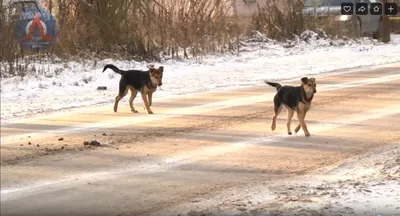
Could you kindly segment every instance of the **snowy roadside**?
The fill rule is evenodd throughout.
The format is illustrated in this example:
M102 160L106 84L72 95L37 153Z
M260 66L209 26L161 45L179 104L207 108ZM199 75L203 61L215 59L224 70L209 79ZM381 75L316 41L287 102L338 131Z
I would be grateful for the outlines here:
M289 216L293 215L310 216L337 215L356 216L362 215L375 216L381 215L400 216L400 142L377 149L370 153L350 159L337 165L320 169L308 174L281 179L268 180L261 184L232 188L208 199L191 200L187 203L155 213L156 215L162 212L167 215L206 216L222 215L239 216L253 216L276 215Z
M211 55L203 58L178 61L174 60L165 60L159 64L164 65L165 70L162 90L158 91L155 95L155 99L207 91L246 87L260 83L267 78L273 80L296 78L306 75L315 75L343 69L377 65L396 62L400 62L400 35L393 35L391 44L382 44L366 38L359 41L332 40L316 36L318 34L307 32L295 46L276 42L259 35L243 43L240 55L230 54L217 56ZM33 64L35 72L22 79L21 77L5 78L1 79L1 117L2 123L19 118L76 107L97 105L112 102L117 94L119 75L109 70L103 73L101 72L104 65L111 62L122 69L145 69L148 63L144 62L126 61L108 59L99 61L95 64L91 61L49 63L43 62ZM108 91L97 91L97 86L108 86ZM0 69L5 69L6 65L0 63ZM122 103L127 103L127 98L124 98ZM141 102L138 98L135 103L140 104Z
M354 158L334 168L326 168L324 172L308 176L299 181L302 183L288 186L281 185L275 193L281 193L278 199L281 201L283 208L270 212L282 215L291 215L295 213L307 215L377 215L400 215L400 143L387 146L366 155Z

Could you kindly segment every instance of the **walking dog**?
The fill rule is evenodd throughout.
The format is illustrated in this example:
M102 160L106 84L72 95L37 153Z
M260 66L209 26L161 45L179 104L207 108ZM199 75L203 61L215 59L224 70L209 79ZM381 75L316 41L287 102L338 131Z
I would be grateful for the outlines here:
M290 127L292 118L294 114L294 111L296 111L299 124L295 129L296 134L300 129L301 126L303 130L306 137L311 136L304 121L306 114L310 108L312 100L316 92L316 82L315 78L302 77L301 80L301 86L283 86L278 83L274 83L265 81L265 83L276 88L277 92L274 98L274 115L272 121L271 130L274 131L276 127L276 119L282 109L283 105L287 108L288 112L287 129L288 134L291 135L292 133Z
M118 106L119 101L127 94L129 89L131 92L131 96L129 100L129 104L132 112L137 113L139 112L133 107L133 102L138 92L140 91L145 108L148 114L153 114L151 109L152 101L152 97L153 93L157 90L157 87L162 85L163 67L164 66L160 66L157 70L153 65L148 66L149 70L148 71L136 70L121 70L112 64L108 64L104 66L103 72L107 69L112 69L116 73L120 74L121 78L119 84L119 92L115 99L114 108L114 112L117 112Z

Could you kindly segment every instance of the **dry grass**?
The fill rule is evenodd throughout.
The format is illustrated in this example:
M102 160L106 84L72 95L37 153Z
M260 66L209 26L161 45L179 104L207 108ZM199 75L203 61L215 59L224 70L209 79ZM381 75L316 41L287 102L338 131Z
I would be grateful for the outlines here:
M303 0L293 0L289 1L281 0L272 0L266 1L264 5L259 5L258 9L258 13L254 15L252 24L254 29L266 34L270 37L276 39L286 39L291 37L295 34L296 35L300 34L305 28L304 22L302 14L303 4Z
M58 42L53 51L57 54L80 55L86 54L91 55L105 56L115 53L124 58L136 58L157 60L162 54L177 57L179 49L183 50L183 57L189 58L189 53L194 56L211 51L225 51L220 48L226 46L231 38L237 34L231 17L227 16L231 6L224 1L204 0L178 0L174 1L162 0L137 0L99 1L91 4L90 1L77 1L63 0L58 3L59 11L59 35ZM76 8L74 13L69 13L68 8Z
M107 1L81 0L58 0L52 9L57 12L57 42L43 55L49 57L55 56L65 59L75 58L79 59L102 58L108 57L115 58L149 60L159 60L161 56L171 56L175 58L189 58L211 52L225 52L234 49L232 39L238 38L240 34L235 21L235 17L229 15L232 8L230 1L210 0L129 0ZM1 47L0 62L8 62L10 68L6 73L13 76L19 64L18 60L28 55L35 54L20 49L13 37L13 23L5 22L6 13L2 8L0 12L1 20Z

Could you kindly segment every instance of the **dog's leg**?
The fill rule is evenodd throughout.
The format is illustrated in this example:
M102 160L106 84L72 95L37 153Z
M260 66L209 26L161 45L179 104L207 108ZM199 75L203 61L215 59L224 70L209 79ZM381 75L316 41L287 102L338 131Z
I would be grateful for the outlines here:
M124 76L122 76L119 83L119 93L117 97L116 95L114 106L114 112L117 112L118 108L118 104L121 99L128 93L128 87L125 81L125 80Z
M148 95L149 107L153 106L152 105L152 97L153 93L149 93Z
M310 134L305 123L304 118L305 114L304 116L304 112L298 112L298 115L297 116L301 126L303 130L306 137L310 136Z
M297 134L301 127L301 126L300 122L295 129L295 133ZM305 109L304 116L303 118L304 120L309 109Z
M290 129L291 125L291 121L294 114L294 110L289 107L287 107L288 114L287 127L288 135L292 135L291 128Z
M306 137L310 136L310 134L308 130L304 120L305 118L307 108L303 103L299 103L298 109L297 110L297 114L298 120L303 130Z
M126 88L125 92L120 93L122 92L120 92L118 96L116 96L114 106L114 112L117 112L118 108L118 104L121 99L128 93L128 88Z
M138 91L132 87L130 87L131 95L131 96L129 100L129 104L132 112L134 113L138 113L137 109L136 111L133 105L133 102L135 98L137 95Z
M295 129L295 133L299 133L297 132L299 131L301 127L300 122Z
M282 104L276 105L275 103L274 110L275 114L274 114L271 126L271 130L274 131L276 127L276 121L277 117L281 111L282 109Z
M147 97L147 94L146 93L142 93L142 99L144 103L145 107L146 110L148 114L153 114L153 112L151 111Z

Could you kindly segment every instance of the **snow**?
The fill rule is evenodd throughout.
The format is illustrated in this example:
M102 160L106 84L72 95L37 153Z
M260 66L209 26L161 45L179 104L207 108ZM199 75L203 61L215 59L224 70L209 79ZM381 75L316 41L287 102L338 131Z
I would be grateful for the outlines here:
M388 146L345 162L337 167L325 168L327 171L310 176L309 178L301 177L305 182L292 187L291 193L297 198L292 202L279 210L289 210L297 212L319 213L316 215L400 215L400 143L394 143ZM310 188L310 181L313 185Z
M328 39L323 35L308 31L302 34L297 40L284 43L279 43L259 34L242 42L242 46L239 54L209 55L198 59L181 60L165 59L155 66L164 65L163 87L154 95L154 100L179 95L215 90L220 90L250 86L262 83L267 78L271 80L280 80L320 74L345 69L391 63L400 61L400 35L392 35L392 42L388 44L383 44L367 38L356 41L339 39L335 40ZM64 62L60 61L54 62L43 61L30 63L27 67L31 73L24 77L1 78L1 117L2 123L24 117L79 107L111 103L117 94L118 84L120 76L109 69L103 73L101 72L105 64L111 63L122 69L146 69L148 62L125 61L109 59L99 61L87 60ZM7 70L7 63L0 63L0 70ZM107 86L107 91L96 90L98 86ZM141 104L140 100L136 99L134 104ZM127 101L128 96L121 101Z
M347 209L347 215L400 215L400 144L390 145L382 150L377 151L354 161L346 163L340 167L325 173L335 180L328 183L331 189L328 194L338 194L335 196L324 197L318 201L330 206L325 212L331 214L336 214Z
M276 178L272 176L270 180L260 183L234 187L221 192L217 196L187 202L167 209L163 209L153 215L165 214L163 215L206 215L210 216L221 215L253 216L258 215L280 215L284 216L299 215L311 216L334 215L346 215L350 216L369 215L385 215L396 216L400 215L400 143L392 143L366 154L360 155L330 167L325 167L304 175L297 175L285 178Z

